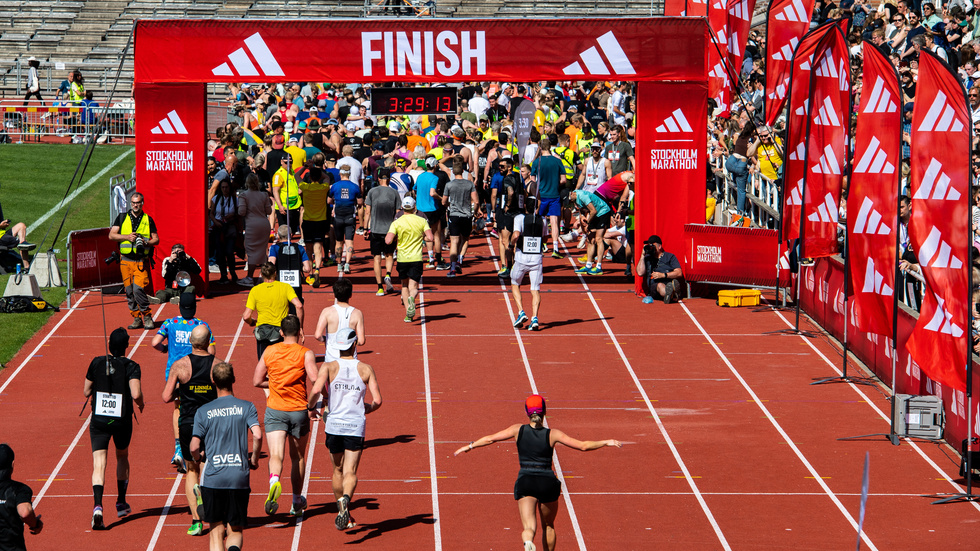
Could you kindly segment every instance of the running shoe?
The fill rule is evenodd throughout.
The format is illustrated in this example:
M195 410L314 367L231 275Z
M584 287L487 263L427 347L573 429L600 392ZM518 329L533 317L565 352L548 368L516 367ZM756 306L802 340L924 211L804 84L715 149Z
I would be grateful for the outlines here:
M336 265L336 261L332 258L327 257L322 264L322 267L327 268L325 267L330 267Z
M92 530L105 530L106 528L103 521L103 510L101 506L95 506L93 512L91 526Z
M462 260L461 260L457 263L456 270L457 275L462 275Z
M447 273L447 277L454 278L457 276L457 272L455 270L449 269L451 270Z
M129 504L124 502L121 503L117 502L116 504L117 518L123 518L131 514L131 508Z
M589 260L587 255L584 255L576 259L577 262L581 264L586 264Z
M557 259L563 259L564 257L565 256L556 250L552 252L551 257Z
M254 286L254 282L253 278L249 277L245 277L238 280L236 283L240 286L249 288Z
M179 449L176 449L170 464L176 467L178 473L182 474L186 473L186 463Z
M310 283L313 288L319 288L320 286L320 275L318 270L312 274L312 282Z
M267 499L265 503L264 509L267 515L274 515L278 509L278 505L277 501L281 494L281 483L277 480L270 488Z
M587 236L583 235L580 239L578 243L578 248L584 248L587 242Z
M603 272L601 267L597 265L587 271L586 273L591 276L603 275Z
M502 277L505 272L507 272L507 267L503 267L498 270L497 275Z
M538 331L539 329L539 324L538 319L536 316L531 318L531 322L529 326L529 330L534 331Z
M416 313L416 306L413 302L409 307L407 311L407 315L409 318L413 318Z
M307 507L307 501L305 497L299 495L299 499L298 503L294 498L289 514L290 516L297 517L302 516Z
M204 507L202 495L200 487L198 484L195 484L192 489L193 495L195 496L196 506L196 510L198 517L198 519L203 521L204 513Z
M365 235L365 231L363 228L359 228L356 230L356 234L359 235Z
M435 266L436 270L441 271L449 270L451 266L447 263L443 262L440 262Z
M645 304L651 304L655 301L654 300L652 296L647 296L642 299L642 303Z
M585 266L582 266L574 270L574 273L579 274L588 274L588 273L591 268L589 268Z
M501 278L505 279L509 279L511 275L511 270L507 268L502 274L498 274Z
M384 279L384 284L386 292L390 293L394 293L395 291L390 276L386 275Z
M385 296L386 293L384 289L385 288L379 287L376 293L376 296L382 297L380 296Z
M523 310L521 310L518 315L513 325L516 329L516 327L520 327L522 324L528 320L528 318L526 314Z
M568 233L562 234L560 235L560 239L564 242L571 242L574 237L572 233L570 232Z
M339 511L335 521L336 528L339 530L344 530L348 528L351 520L348 508L350 499L346 494L338 500L338 507Z
M609 261L613 260L613 256L611 253L607 252L606 252L604 256L604 259Z
M411 323L413 320L413 318L409 316L408 317L407 313L403 320L406 323Z
M204 527L203 522L199 521L193 521L187 531L187 535L194 536L200 536L204 534Z
M633 277L633 275L630 264L629 266L628 264L626 268L625 267L624 276L627 277Z
M350 274L351 272L349 262L345 262L343 265L343 272L346 274Z
M433 259L429 259L426 265L426 268L433 269L431 268L436 268L436 264L434 260Z
M491 237L495 238L499 238L499 234L498 233L495 229L491 229L490 232L489 231Z
M532 541L525 541L524 544L524 551L536 551L536 547Z

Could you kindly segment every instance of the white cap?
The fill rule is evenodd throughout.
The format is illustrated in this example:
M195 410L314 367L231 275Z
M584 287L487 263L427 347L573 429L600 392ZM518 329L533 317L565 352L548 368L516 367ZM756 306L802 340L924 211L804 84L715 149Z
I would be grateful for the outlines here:
M348 122L346 125L346 129L349 131L353 131L357 130L357 125L353 122Z
M357 342L357 336L355 331L350 328L341 328L330 341L328 345L331 350L338 352L346 351Z
M402 208L410 210L416 208L416 201L410 196L406 196L402 201Z

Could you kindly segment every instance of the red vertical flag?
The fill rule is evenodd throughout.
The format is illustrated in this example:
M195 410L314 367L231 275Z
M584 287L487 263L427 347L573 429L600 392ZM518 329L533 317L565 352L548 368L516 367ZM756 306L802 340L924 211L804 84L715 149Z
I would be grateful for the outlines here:
M810 82L811 90L809 116L809 131L807 137L807 167L803 205L804 211L804 240L801 256L824 257L838 253L838 236L839 206L846 162L846 142L850 108L850 81L848 44L839 27L834 24L819 42L815 52Z
M773 0L767 9L766 78L765 121L767 125L773 125L786 104L789 91L793 56L802 38L809 29L814 0Z
M895 67L872 45L866 41L863 45L863 80L865 87L859 104L854 156L847 202L848 250L855 325L861 331L892 336L893 329L897 226L901 147L901 91Z
M677 16L704 17L707 13L707 0L665 0L664 16Z
M745 50L751 25L751 21L755 8L756 0L729 0L727 5L729 34L728 41L728 60L733 74L737 79L740 73L745 54Z
M797 47L792 58L789 85L789 110L787 118L786 160L784 164L783 183L784 194L782 216L783 240L790 241L799 237L800 209L803 202L802 192L804 175L806 171L806 137L811 71L816 46L829 30L833 30L832 24L826 24L805 35Z
M912 119L911 194L912 212L909 227L910 241L919 261L926 284L919 317L907 344L911 357L931 379L956 390L966 391L966 363L969 358L969 301L970 147L971 112L962 86L946 64L933 54L924 50L920 54L915 106Z
M714 98L720 109L718 115L723 117L729 114L732 101L732 85L728 72L731 68L727 65L728 57L728 14L725 0L709 0L708 19L710 29L708 51L708 84L709 98Z

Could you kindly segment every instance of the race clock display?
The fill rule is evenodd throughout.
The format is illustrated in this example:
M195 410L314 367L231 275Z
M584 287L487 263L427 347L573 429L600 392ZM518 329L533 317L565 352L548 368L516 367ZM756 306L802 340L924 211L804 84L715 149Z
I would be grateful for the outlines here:
M456 113L458 100L457 87L431 87L429 88L373 88L372 93L372 114L376 116L393 115L444 115Z

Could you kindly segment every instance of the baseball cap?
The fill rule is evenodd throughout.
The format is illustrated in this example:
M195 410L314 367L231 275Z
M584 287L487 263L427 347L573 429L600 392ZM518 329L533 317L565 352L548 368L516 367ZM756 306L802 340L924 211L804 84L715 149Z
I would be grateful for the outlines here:
M380 142L377 142L372 145L372 149L375 150L379 150L383 151L386 145Z
M353 131L357 130L357 128L356 124L352 122L348 122L346 125L346 129L349 131Z
M350 328L341 328L331 340L329 344L330 349L337 352L345 351L351 348L356 343L357 337L356 332Z
M299 139L295 136L290 136L288 143L292 144L293 143L298 143Z
M318 107L316 106L311 106L309 110L310 113L318 113Z
M478 121L489 121L489 119L487 115L485 114L481 114L479 117Z
M2 443L0 446L0 470L6 470L11 468L14 460L14 453L11 447L7 443Z
M110 334L108 348L109 346L110 351L119 351L120 353L126 349L129 345L130 338L128 332L123 328L121 327L116 329Z
M395 162L396 166L403 167L407 166L408 164L408 160L403 157L397 157Z
M401 123L395 120L393 120L388 123L388 129L391 131L396 131L396 132L401 130Z
M326 124L331 125L329 124L336 125L338 124L338 120L332 118L327 120Z
M391 170L387 167L379 167L376 172L376 177L379 179L386 179L390 178Z
M654 243L662 245L662 241L660 237L656 235L652 235L644 242L647 244L654 244Z
M909 112L913 111L914 107L914 103L913 102L909 102L905 104L903 108L903 112Z
M286 132L291 132L294 126L293 122L291 121L286 121L284 127Z
M414 199L410 196L405 196L402 201L402 208L408 210L412 210L416 208L416 203Z
M182 318L189 320L195 317L196 311L196 298L193 293L185 292L180 295L179 304L179 310Z
M438 160L433 156L431 156L426 158L425 163L426 167L429 168L433 168L437 166L438 164Z
M603 146L602 144L597 142L593 142L591 145L591 149L599 149L601 150Z
M541 396L536 394L528 397L525 402L525 411L529 417L534 414L545 415L546 409L545 399Z
M298 123L298 128L301 130L303 130L307 128L307 123L304 121L302 121Z

